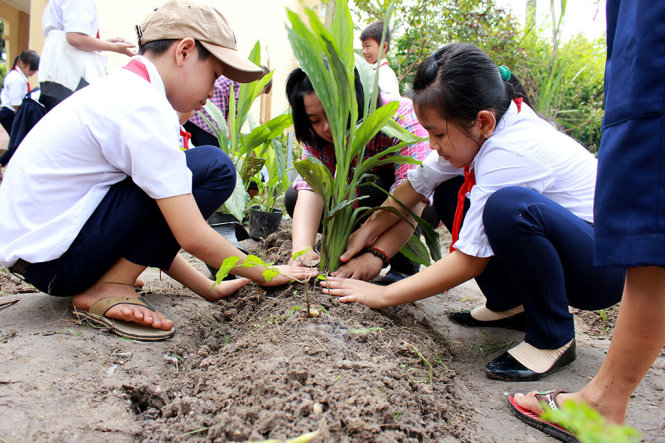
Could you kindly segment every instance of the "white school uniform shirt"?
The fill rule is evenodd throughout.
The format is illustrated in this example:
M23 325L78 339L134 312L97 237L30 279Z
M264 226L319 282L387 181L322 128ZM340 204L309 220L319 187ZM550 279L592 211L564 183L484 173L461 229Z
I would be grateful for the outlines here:
M488 197L499 189L511 186L519 186L534 190L569 210L582 220L593 223L593 205L596 177L597 159L573 139L558 131L547 122L539 117L525 104L521 104L521 110L518 114L516 103L512 103L492 134L482 146L470 165L470 169L474 170L476 183L469 193L470 207L464 219L455 248L469 255L479 257L489 257L494 255L487 238L482 220L483 210ZM415 190L431 200L435 188L441 183L463 173L462 169L454 167L433 150L420 167L409 171L408 178Z
M74 91L82 78L90 83L106 74L106 58L100 51L86 51L75 48L66 41L66 33L71 32L86 34L92 37L97 37L99 30L99 24L96 6L93 0L49 0L42 16L42 24L44 33L46 37L40 61L39 82L51 81L61 84Z
M69 247L111 186L129 177L154 200L191 193L192 181L185 157L179 146L179 121L176 113L166 98L163 82L155 66L142 56L136 56L146 65L151 82L125 69L120 69L72 95L40 120L28 134L15 153L0 186L0 263L10 267L20 258L32 263L43 262L60 257Z
M18 107L22 102L24 97L28 91L28 80L24 73L18 68L13 69L5 76L2 89L0 93L0 107L5 107L14 112L16 111L15 106Z
M398 100L400 96L399 85L396 75L389 65L388 61L384 57L379 64L378 68L379 72L378 81L378 85L382 93L382 96L386 96L386 101L391 101ZM375 65L374 70L378 69Z

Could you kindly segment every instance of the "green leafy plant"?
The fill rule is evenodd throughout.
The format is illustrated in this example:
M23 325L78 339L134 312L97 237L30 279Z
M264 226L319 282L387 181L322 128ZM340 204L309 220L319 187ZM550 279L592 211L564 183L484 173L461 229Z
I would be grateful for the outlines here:
M265 166L268 176L266 181L261 180L260 176L256 175L251 179L257 186L259 190L258 194L250 201L250 206L254 203L259 206L260 211L269 212L277 209L283 197L289 186L289 179L287 174L286 145L287 134L283 134L266 142L256 154L256 158L265 158ZM272 148L268 150L268 145Z
M255 127L247 134L242 133L243 126L248 121L249 113L252 104L260 95L271 78L274 72L270 72L258 80L251 83L240 84L237 103L233 84L229 96L229 113L227 121L223 113L210 101L205 106L212 120L203 115L204 120L211 131L218 139L219 145L231 158L236 168L237 174L236 186L234 191L223 207L225 211L234 215L238 220L242 220L249 197L247 190L251 178L261 170L266 160L263 156L257 156L255 150L265 151L271 140L282 135L285 129L292 124L290 115L284 113L259 126ZM258 65L260 61L260 43L257 41L249 55L248 59Z
M605 442L620 443L635 443L639 441L640 433L635 429L631 427L623 425L609 424L600 413L583 402L576 402L572 400L568 400L563 403L562 407L556 410L548 408L542 415L544 419L558 424L574 434L581 443L601 443Z
M297 14L289 10L288 17L291 25L287 30L294 53L323 106L333 138L336 164L334 174L321 162L312 157L293 163L299 174L324 201L324 209L320 269L332 272L340 266L339 256L344 252L349 237L357 219L368 208L358 205L362 199L355 196L357 189L373 168L386 164L401 163L419 164L415 159L394 154L404 147L422 140L399 126L393 119L399 103L394 101L374 110L373 99L365 103L365 118L359 122L358 105L355 92L355 67L356 57L353 50L353 24L346 0L335 1L335 8L330 30L326 29L314 11L306 9L310 27L306 26ZM374 156L364 159L365 146L380 130L402 142ZM375 97L376 85L364 85L366 91L373 91L364 97Z

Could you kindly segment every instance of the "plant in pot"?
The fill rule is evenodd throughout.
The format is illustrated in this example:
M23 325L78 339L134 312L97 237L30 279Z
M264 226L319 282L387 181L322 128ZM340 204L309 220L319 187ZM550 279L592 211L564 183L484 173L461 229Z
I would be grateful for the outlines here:
M324 200L324 211L320 257L320 271L334 272L340 265L339 257L345 250L356 220L368 211L393 209L363 207L361 198L356 197L356 189L371 175L369 171L380 165L398 163L420 163L415 159L394 154L404 147L423 140L399 126L393 119L399 103L393 101L375 110L376 99L366 100L363 120L358 119L358 105L354 89L356 57L353 50L353 24L346 0L338 0L335 4L334 14L330 30L326 29L314 11L306 10L310 25L309 29L296 13L288 10L288 16L291 26L286 29L295 55L312 84L316 94L324 108L333 138L336 163L334 174L318 159L310 158L294 162L295 167L301 176ZM365 145L380 131L403 141L397 145L364 160ZM415 234L403 250L408 257L424 264L429 264L427 250ZM426 222L418 217L414 217L423 228L432 259L440 258L438 236ZM365 96L376 98L378 73L368 80L372 75L361 69L359 73L365 89ZM385 22L388 24L391 10L389 7Z
M263 170L267 173L266 179L260 178L258 173L252 180L257 184L259 191L255 197L250 201L249 220L249 236L255 239L264 238L278 229L283 215L283 197L289 185L289 179L286 172L287 167L286 152L286 135L282 134L262 146L261 150L257 153L257 157L266 159ZM273 149L268 149L269 145Z

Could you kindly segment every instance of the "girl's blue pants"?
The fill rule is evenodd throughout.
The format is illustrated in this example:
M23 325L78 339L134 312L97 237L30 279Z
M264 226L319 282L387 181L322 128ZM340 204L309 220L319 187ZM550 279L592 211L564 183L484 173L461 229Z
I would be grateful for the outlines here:
M569 306L586 310L599 310L613 305L621 299L625 274L624 269L593 265L593 226L579 218L563 207L533 190L520 187L507 187L496 192L488 199L483 215L484 227L494 254L483 273L475 279L487 300L486 307L495 311L504 311L524 304L527 321L526 342L540 349L557 349L574 338L573 316L569 312ZM440 184L435 193L435 207L444 224L451 230L457 199L457 192L463 181L461 177ZM469 203L467 199L465 213Z

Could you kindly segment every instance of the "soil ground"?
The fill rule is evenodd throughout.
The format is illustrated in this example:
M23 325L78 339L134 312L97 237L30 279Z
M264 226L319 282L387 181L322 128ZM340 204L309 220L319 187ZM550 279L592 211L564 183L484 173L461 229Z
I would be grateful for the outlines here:
M593 312L576 313L578 359L569 367L537 383L508 383L489 380L482 371L484 364L524 337L519 332L496 329L467 329L449 322L446 312L474 307L484 299L472 281L441 295L398 308L375 311L359 305L343 305L313 290L312 301L321 316L307 319L303 285L269 289L251 285L215 305L205 301L154 269L144 272L145 296L177 323L177 335L167 342L150 343L125 340L72 320L70 299L45 296L0 268L0 442L45 441L236 441L291 438L318 429L317 441L406 441L531 442L554 441L510 415L505 394L516 391L580 388L595 374L609 346L616 309L607 310L607 320ZM661 354L631 400L627 422L640 430L646 442L665 442L665 357ZM260 244L242 244L246 248L288 256L287 234ZM189 257L205 273L205 265Z

